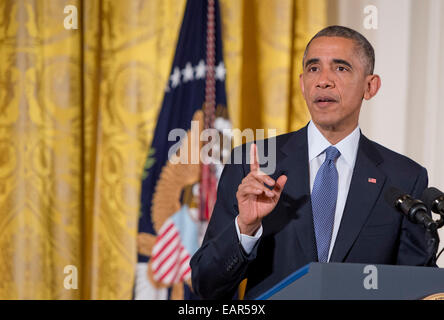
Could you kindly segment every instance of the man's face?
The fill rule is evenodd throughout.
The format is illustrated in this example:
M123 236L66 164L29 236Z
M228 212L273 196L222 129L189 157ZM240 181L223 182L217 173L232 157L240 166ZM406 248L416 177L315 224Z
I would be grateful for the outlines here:
M313 121L318 126L324 129L337 131L342 130L351 131L358 125L359 114L363 98L370 99L375 93L369 96L370 80L371 76L365 74L365 66L353 40L339 37L320 37L313 40L310 45L304 61L304 68L300 78L301 88Z

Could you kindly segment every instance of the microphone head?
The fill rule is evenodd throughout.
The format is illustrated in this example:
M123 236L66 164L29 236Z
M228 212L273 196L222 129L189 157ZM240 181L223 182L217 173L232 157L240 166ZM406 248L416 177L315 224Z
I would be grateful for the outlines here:
M421 201L417 199L413 199L410 195L394 187L389 187L384 195L386 202L392 207L396 208L398 211L407 216L408 220L414 223L423 225L426 229L431 230L436 229L437 226L433 219L427 215L428 210L425 204Z
M436 200L441 197L444 198L444 193L439 190L438 189L433 187L430 187L425 190L424 191L421 198L423 202L427 205L428 208L434 211L435 211L434 204L435 200Z
M384 198L387 204L391 207L397 207L397 203L399 199L403 198L406 194L406 193L402 191L395 187L389 187L386 191L384 195Z

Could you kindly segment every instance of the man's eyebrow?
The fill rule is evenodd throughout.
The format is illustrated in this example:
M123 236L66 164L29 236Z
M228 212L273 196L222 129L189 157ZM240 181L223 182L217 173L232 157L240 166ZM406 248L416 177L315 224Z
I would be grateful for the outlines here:
M352 65L347 61L342 59L338 59L336 58L331 61L336 64L342 64L347 66L352 69L353 69ZM318 58L312 58L308 60L307 60L305 64L305 68L307 68L309 65L319 63L320 61L320 59Z
M320 59L318 58L313 58L308 60L307 60L305 64L305 69L308 65L312 64L319 63Z
M336 64L342 64L347 66L352 69L353 69L352 65L348 62L346 60L340 59L333 59L333 62Z

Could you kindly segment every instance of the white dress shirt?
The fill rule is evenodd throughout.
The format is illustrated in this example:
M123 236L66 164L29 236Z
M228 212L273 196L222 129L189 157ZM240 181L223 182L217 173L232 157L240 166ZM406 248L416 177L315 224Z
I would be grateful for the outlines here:
M354 131L335 145L334 146L339 150L340 155L336 161L336 167L338 171L338 196L336 206L334 222L329 252L329 260L331 255L338 232L342 217L349 189L357 154L360 136L360 130L358 125ZM331 145L314 124L310 122L307 129L309 163L310 191L312 191L315 178L318 171L325 159L325 150ZM245 235L240 233L236 216L235 223L239 240L248 255L262 234L262 225L254 236Z

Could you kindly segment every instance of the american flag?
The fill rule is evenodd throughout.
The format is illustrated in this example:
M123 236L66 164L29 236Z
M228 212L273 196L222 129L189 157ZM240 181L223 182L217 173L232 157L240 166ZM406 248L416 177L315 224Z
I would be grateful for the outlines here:
M189 264L191 258L190 254L183 245L180 236L180 232L170 217L163 225L159 231L153 250L151 259L153 276L155 280L166 285L172 285L189 279L191 275L191 270Z
M217 0L188 0L186 5L177 43L176 50L165 89L164 98L162 103L148 156L141 187L141 200L139 226L139 235L151 235L156 237L150 253L139 251L138 260L139 273L149 270L150 278L136 275L135 296L136 300L143 296L149 297L158 296L147 292L177 287L184 281L183 299L195 298L188 286L190 275L189 262L191 257L198 248L201 231L197 224L205 226L211 212L215 199L217 181L214 176L220 168L201 164L201 173L196 206L198 211L195 218L188 218L190 209L185 210L183 202L181 212L169 212L164 214L171 214L159 228L154 223L152 206L161 174L168 164L168 151L178 142L168 140L170 131L178 129L189 130L196 111L203 111L205 128L216 127L217 120L228 114L226 106L225 79L226 71L224 67L219 4ZM151 279L157 284L152 286ZM175 201L180 199L170 199Z

